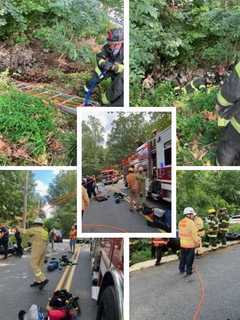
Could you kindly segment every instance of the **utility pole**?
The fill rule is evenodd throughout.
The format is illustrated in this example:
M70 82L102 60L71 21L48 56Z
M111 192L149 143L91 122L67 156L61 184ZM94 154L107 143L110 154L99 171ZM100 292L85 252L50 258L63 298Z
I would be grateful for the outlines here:
M23 228L26 229L27 212L28 210L28 185L29 175L29 171L26 171L25 179L24 190L24 204L23 221Z

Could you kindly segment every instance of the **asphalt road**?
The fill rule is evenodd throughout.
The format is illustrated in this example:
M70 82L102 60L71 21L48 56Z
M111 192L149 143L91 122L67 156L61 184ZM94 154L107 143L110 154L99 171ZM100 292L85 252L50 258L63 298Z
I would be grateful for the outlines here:
M117 191L117 192L122 191L127 192L123 188L123 182L118 182L120 183L110 186L101 187L102 194L109 196L108 200L101 202L91 199L90 205L88 209L85 213L83 217L83 232L107 232L111 233L116 232L125 232L140 233L159 232L159 228L153 228L148 226L146 221L143 216L138 213L134 210L134 212L130 212L128 204L126 200L123 200L118 204L115 203L115 199L112 194ZM157 203L149 203L150 206L157 207L164 209L166 208L166 205Z
M30 266L30 254L25 254L22 258L18 258L11 256L6 260L0 260L0 311L0 320L16 320L18 312L22 309L26 310L33 304L37 304L45 310L48 301L56 287L65 269L61 271L57 270L46 274L50 281L46 287L41 292L36 288L30 288L29 286L32 281L32 274ZM70 291L74 294L80 296L80 304L82 311L81 320L88 320L95 319L96 309L96 302L91 299L91 287L90 266L89 251L88 247L83 246L80 251L80 255L76 269L73 277L72 286ZM68 252L69 248L67 243L55 244L55 251L53 252L49 251L49 256L58 257Z
M183 276L178 273L178 263L174 262L136 272L130 273L130 320L154 320L158 319L165 320L240 320L240 295L239 276L240 254L240 245L237 246L226 248L197 259L195 264L197 272L193 274L191 281L186 280Z

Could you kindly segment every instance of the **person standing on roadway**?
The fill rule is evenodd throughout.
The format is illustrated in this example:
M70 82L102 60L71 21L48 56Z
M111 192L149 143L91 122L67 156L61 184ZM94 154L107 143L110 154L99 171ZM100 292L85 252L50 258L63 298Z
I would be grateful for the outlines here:
M196 226L198 231L198 235L200 239L200 243L199 248L196 249L196 254L198 255L202 255L203 251L202 240L205 235L204 223L202 218L195 212L194 213L194 222Z
M195 250L200 244L200 239L198 235L198 230L193 220L194 220L195 212L193 208L189 207L185 208L183 213L185 217L180 220L178 225L179 229L180 245L181 249L180 258L179 270L181 274L186 272L186 276L190 276L192 273L192 268L195 256Z
M26 230L23 230L23 233L27 235L30 239L32 244L31 253L31 266L35 277L35 281L29 286L33 287L37 287L41 290L47 284L49 280L46 277L43 270L45 256L47 252L48 238L48 233L43 227L43 220L40 218L36 218L34 221L34 226Z
M139 210L143 210L143 207L145 203L146 199L146 178L144 174L144 169L143 167L139 167L138 170L138 172L136 176L137 181L138 185L138 198L137 196Z
M133 211L134 207L134 203L136 206L137 211L138 209L138 196L139 188L137 180L136 175L134 172L134 168L130 167L128 170L128 174L126 179L127 181L129 192L129 209L132 213Z
M77 237L77 226L75 225L73 225L70 231L69 237L70 239L70 250L73 255L75 253L75 249Z

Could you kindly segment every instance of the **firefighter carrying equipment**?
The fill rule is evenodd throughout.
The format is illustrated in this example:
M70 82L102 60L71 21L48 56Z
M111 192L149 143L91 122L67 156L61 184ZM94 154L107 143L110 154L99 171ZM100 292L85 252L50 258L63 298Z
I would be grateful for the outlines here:
M180 242L181 248L195 248L199 246L200 242L200 240L198 236L198 231L196 225L195 225L193 220L187 217L185 217L179 221L179 232Z
M111 30L108 34L107 43L103 47L101 51L96 56L97 64L94 75L84 88L85 90L85 105L89 105L90 99L96 86L104 79L111 78L112 82L106 93L102 94L102 101L104 105L119 106L123 106L123 76L124 66L123 62L124 58L123 39L123 30L120 28ZM120 46L117 50L111 47L115 44L120 44Z

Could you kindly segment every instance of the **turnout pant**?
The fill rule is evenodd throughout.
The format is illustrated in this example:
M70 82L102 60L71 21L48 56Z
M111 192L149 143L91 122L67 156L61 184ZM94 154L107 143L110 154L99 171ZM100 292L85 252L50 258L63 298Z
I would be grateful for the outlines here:
M33 271L35 277L35 281L38 282L43 282L46 278L43 270L44 264L45 256L47 249L47 242L39 242L37 243L32 245L31 262L32 271Z
M226 236L226 232L224 231L220 231L218 235L218 237L220 241L220 242L222 245L226 245L227 243Z
M192 273L192 268L195 256L195 248L181 248L180 257L179 271L182 273L186 272L187 275L191 275Z
M4 240L6 239L1 239L0 242L0 246L1 244L4 250L4 258L7 258L8 256L8 239Z
M224 129L217 148L217 164L221 166L226 166L239 165L240 157L240 135L234 128L230 122Z
M17 242L17 256L21 257L23 254L22 242L23 241L19 240Z

